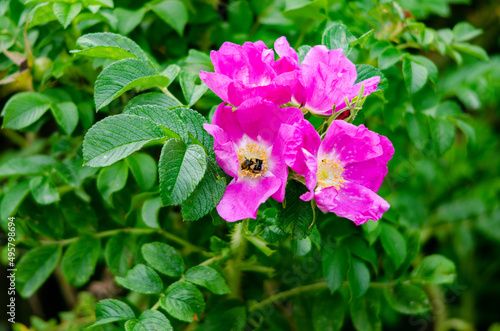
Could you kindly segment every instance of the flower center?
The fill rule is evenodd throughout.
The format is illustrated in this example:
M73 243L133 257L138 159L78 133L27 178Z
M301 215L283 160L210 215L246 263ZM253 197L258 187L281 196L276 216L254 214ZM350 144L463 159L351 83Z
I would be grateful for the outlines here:
M318 166L317 179L318 185L324 188L330 187L334 186L338 191L342 187L343 187L342 183L346 182L345 181L342 174L345 169L334 159L329 159L327 154Z
M240 148L240 149L237 153L239 161L240 166L239 171L240 176L244 177L248 176L254 178L262 176L266 171L268 167L268 157L267 150L262 146L255 143L247 143L244 147Z

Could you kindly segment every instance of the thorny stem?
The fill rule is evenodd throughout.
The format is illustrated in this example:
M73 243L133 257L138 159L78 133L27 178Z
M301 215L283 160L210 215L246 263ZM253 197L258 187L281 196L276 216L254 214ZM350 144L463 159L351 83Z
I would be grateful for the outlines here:
M239 298L241 295L241 265L243 261L246 251L247 241L244 235L248 228L248 224L249 220L246 219L236 225L233 232L231 234L231 241L230 245L232 252L233 258L228 261L226 268L228 283L231 292L228 297L235 298Z
M208 254L203 248L194 245L189 242L166 231L162 229L133 228L120 228L122 229L117 229L94 233L92 237L98 238L109 237L122 232L136 234L145 234L158 233L164 236L165 238L182 246L193 252L199 252L205 255ZM68 245L78 240L79 236L67 239L61 240L41 240L41 244L58 244L62 246Z

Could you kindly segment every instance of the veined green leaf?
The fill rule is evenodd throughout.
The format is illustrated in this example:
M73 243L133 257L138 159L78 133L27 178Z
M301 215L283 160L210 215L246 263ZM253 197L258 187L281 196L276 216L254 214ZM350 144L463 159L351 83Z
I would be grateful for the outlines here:
M72 53L92 57L107 58L115 60L120 60L130 58L137 58L148 62L148 58L146 54L135 42L128 38L118 34L111 33L105 32L107 33L93 33L84 35L77 40L77 46L78 46L84 49L71 51Z
M172 327L169 320L160 312L156 310L147 310L142 313L138 319L128 320L125 325L125 331L155 331L159 330L166 331L173 331Z
M55 269L61 256L62 249L60 245L42 245L31 250L22 257L17 264L16 267L18 271L16 275L16 283L19 294L24 298L29 298L45 282Z
M153 268L166 275L172 277L177 277L181 276L184 270L184 262L182 257L176 249L171 246L164 243L158 242L154 242L152 243L148 243L143 245L141 249L144 258Z
M322 44L326 46L331 50L338 49L342 49L344 54L346 56L350 53L351 49L350 43L356 40L356 39L345 25L340 23L334 23L326 28L323 33L322 40Z
M97 110L102 108L127 91L137 87L145 89L157 86L164 87L169 84L169 80L166 76L160 75L149 65L145 61L138 59L124 59L113 63L105 68L100 74L96 80L94 98Z
M204 311L205 307L204 297L200 291L195 286L188 282L178 281L169 286L165 292L165 297L161 297L161 306L172 316L182 321L191 322L194 320L194 316Z
M219 274L216 270L208 266L200 265L188 269L185 276L187 281L192 283L206 288L215 294L222 295L230 293L230 290L223 276Z
M87 283L94 272L101 249L101 243L99 238L95 238L91 236L82 236L75 242L70 245L62 258L61 265L62 272L67 281L72 285L76 287L81 286Z
M176 139L170 139L165 144L162 150L159 163L160 193L161 198L164 205L177 205L183 202L195 189L198 184L202 179L205 173L207 161L204 149L198 145L187 145L181 141Z
M164 131L155 123L149 119L133 115L124 114L107 117L94 125L86 134L83 144L83 153L86 166L101 167L110 165L117 161L122 159L138 150L147 143L151 141L164 139L166 137Z
M116 277L115 279L118 284L130 290L141 293L146 294L154 294L161 293L163 288L163 284L161 279L155 271L149 267L142 264L137 264L133 269L129 270L125 277Z
M82 4L78 2L71 4L70 3L56 2L53 6L53 12L57 19L62 25L65 30L72 21L80 12L82 8Z
M183 32L188 20L188 14L187 9L185 5L182 1L176 0L167 0L151 5L151 9L167 24L173 28L180 36L183 36Z
M424 85L427 80L428 76L428 72L425 66L421 64L411 60L406 57L403 61L403 74L405 81L406 86L409 92L413 94L420 90Z
M52 104L50 108L52 113L58 124L67 135L71 135L75 129L78 123L78 110L76 106L73 102L64 102Z
M34 92L21 92L16 94L7 101L2 111L2 115L4 118L2 127L18 130L27 127L35 122L49 109L51 102L50 98L40 93Z

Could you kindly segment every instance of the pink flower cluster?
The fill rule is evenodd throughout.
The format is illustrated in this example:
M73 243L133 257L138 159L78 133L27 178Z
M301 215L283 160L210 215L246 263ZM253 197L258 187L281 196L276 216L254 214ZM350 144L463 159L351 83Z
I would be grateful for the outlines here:
M304 117L304 112L310 112L314 115L331 116L334 108L338 111L346 107L345 99L351 100L358 96L363 85L363 97L376 90L380 77L373 77L355 85L357 74L354 64L344 56L342 50L329 50L324 46L313 46L300 65L297 53L289 45L284 36L275 41L274 48L280 59L275 60L275 53L260 41L253 43L247 42L242 46L224 42L219 51L212 51L211 56L215 72L200 72L200 77L224 102L219 105L210 124L203 125L207 132L213 136L217 162L226 173L233 177L217 207L218 213L227 221L232 222L247 218L256 218L258 207L270 197L280 202L284 199L290 168L294 172L292 177L304 183L309 191L300 197L305 201L315 199L318 208L324 212L333 212L339 216L347 218L359 225L371 219L379 220L390 205L376 193L387 173L387 163L395 152L389 139L369 130L362 125L358 127L341 120L333 121L322 139L314 128Z

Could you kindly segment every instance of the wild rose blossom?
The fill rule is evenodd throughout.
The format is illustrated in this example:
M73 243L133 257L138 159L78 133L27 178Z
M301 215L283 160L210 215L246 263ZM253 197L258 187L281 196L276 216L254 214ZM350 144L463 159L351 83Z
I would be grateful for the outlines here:
M333 121L322 142L319 135L310 123L304 120L295 124L294 138L289 140L285 153L285 159L288 165L300 176L304 176L306 186L310 191L301 196L302 200L308 201L314 198L319 209L325 212L332 212L341 217L349 219L357 225L363 224L370 219L377 220L381 218L383 213L389 209L389 204L382 198L376 194L388 171L387 164L392 157L394 149L390 141L385 137L371 131L362 125L358 127L354 125L341 120Z
M317 45L311 48L300 65L296 51L291 47L284 36L276 40L274 48L280 57L280 61L285 61L289 70L294 73L279 76L276 80L278 84L291 86L292 94L292 103L303 106L312 113L322 115L331 115L334 104L337 112L346 107L345 96L350 101L357 96L362 85L364 84L363 97L376 90L381 77L372 77L356 84L357 74L355 65L344 55L342 49L328 50L327 46Z
M214 137L214 146L217 162L225 172L234 178L227 187L223 197L217 207L218 214L227 221L232 222L247 218L256 218L257 210L270 196L281 203L284 199L286 182L288 177L288 169L283 157L284 146L294 132L293 124L303 119L302 112L297 107L285 108L280 108L273 103L259 98L253 98L243 102L236 110L222 103L218 107L214 114L212 124L204 124L205 130Z
M210 55L214 68L215 72L210 72L200 71L200 77L203 82L224 101L234 106L238 106L245 100L256 97L271 101L278 105L286 103L291 100L291 96L290 87L285 82L289 80L284 77L280 77L280 75L293 76L291 71L295 69L294 65L288 63L289 59L275 61L273 50L267 48L261 40L254 43L246 42L241 46L226 41L218 51L212 51ZM278 81L283 82L278 85Z

